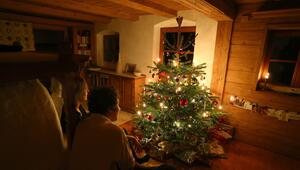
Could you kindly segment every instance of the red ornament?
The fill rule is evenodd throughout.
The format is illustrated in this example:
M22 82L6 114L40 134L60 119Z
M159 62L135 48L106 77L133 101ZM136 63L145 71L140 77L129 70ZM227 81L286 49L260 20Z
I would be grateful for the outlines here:
M153 119L153 116L149 114L149 115L146 116L146 118L150 121L154 120Z
M180 105L183 106L187 105L188 104L188 100L186 99L180 99Z
M159 73L159 76L162 77L166 77L167 75L168 74L164 71L163 71Z
M177 52L179 55L183 55L185 52L181 49Z
M161 96L157 95L156 99L159 101L161 100Z
M216 107L218 105L218 101L216 100L215 100L211 103Z

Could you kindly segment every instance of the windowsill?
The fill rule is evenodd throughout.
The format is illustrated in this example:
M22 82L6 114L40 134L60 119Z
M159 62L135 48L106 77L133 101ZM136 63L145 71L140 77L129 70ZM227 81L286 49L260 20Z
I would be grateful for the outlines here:
M0 59L0 63L17 63L15 62L22 63L28 63L39 62L56 61L59 59L59 55L56 53L37 52L33 51L28 51L24 52L23 51L19 52L0 52L1 56Z
M265 90L269 90L282 93L293 94L300 95L300 88L291 87L287 86L281 86L268 83L263 82L259 82L258 85L259 89L264 91Z

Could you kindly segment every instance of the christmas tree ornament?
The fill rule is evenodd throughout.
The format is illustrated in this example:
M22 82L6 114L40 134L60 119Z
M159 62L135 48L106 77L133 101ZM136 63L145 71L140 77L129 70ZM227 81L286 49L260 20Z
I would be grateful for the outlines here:
M213 100L212 104L216 107L218 105L218 101L217 100Z
M149 121L152 121L153 120L153 116L150 114L149 114L146 116Z
M186 99L180 99L180 105L183 106L187 105L188 104L188 100Z
M167 75L168 74L164 71L163 71L159 73L159 76L162 77L166 77Z

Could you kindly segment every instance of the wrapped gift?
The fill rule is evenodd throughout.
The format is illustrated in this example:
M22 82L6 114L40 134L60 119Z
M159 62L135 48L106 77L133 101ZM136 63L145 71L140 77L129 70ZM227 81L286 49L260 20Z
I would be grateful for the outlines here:
M223 158L225 157L225 153L223 147L220 145L219 145L217 141L213 141L208 144L209 148L209 154L207 154L211 157L219 157Z
M166 159L166 152L162 149L154 145L151 145L148 151L148 153L150 156L150 157L159 161L162 161Z
M197 158L197 152L192 150L184 150L186 151L177 152L173 155L177 158L190 166Z
M210 136L210 140L218 140L219 142L226 143L232 139L234 134L234 130L235 131L233 127L229 125L220 123L221 124L219 124L214 128L210 129L209 136Z

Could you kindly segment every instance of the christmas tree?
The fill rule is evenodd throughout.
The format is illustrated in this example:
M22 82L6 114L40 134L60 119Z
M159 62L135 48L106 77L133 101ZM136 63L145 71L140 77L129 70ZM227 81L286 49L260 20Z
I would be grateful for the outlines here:
M213 95L203 82L205 78L205 73L203 70L206 66L202 64L195 66L191 64L185 64L180 61L187 56L180 44L184 41L180 41L180 26L183 18L176 18L179 26L178 39L177 48L177 52L173 54L165 54L173 60L167 64L160 62L154 62L154 66L149 66L150 71L152 78L157 80L150 82L144 86L144 91L141 95L142 101L138 107L137 112L136 124L141 133L144 144L150 144L155 149L163 151L163 154L170 154L174 155L187 163L191 163L198 158L202 159L210 153L209 149L211 145L211 133L220 123L220 119L224 113L220 112L221 107L218 103L217 97ZM194 45L194 40L188 40L189 45Z

